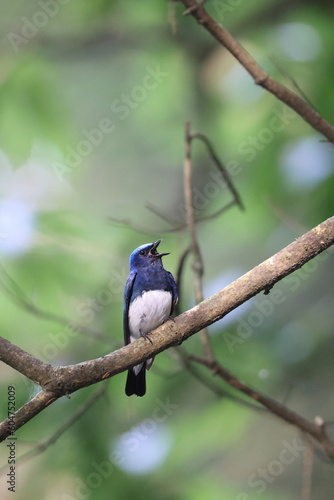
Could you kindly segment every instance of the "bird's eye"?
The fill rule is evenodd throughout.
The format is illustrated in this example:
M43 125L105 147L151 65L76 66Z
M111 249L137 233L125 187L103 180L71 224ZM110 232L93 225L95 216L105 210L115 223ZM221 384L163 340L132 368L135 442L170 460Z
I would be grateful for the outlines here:
M141 254L139 255L145 255L145 251L143 250L142 249L139 253Z

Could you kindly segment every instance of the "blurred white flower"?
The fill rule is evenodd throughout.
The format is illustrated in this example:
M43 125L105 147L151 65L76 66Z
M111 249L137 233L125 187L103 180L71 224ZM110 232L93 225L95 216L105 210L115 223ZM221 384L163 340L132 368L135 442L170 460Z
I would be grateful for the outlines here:
M147 474L158 468L163 462L168 454L172 445L172 436L170 431L166 426L159 424L152 419L146 419L128 432L123 434L115 440L112 446L112 450L122 459L118 461L118 466L126 472L133 474Z

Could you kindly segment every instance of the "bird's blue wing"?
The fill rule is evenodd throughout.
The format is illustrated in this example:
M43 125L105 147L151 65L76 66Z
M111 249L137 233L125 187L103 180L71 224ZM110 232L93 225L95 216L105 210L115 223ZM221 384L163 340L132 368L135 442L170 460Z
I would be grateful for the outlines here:
M177 304L178 300L178 292L176 283L172 273L168 272L169 277L170 281L170 284L172 288L172 303L171 312L170 314L172 315L174 307Z
M129 344L130 343L130 339L129 322L128 315L130 302L131 300L132 292L137 273L133 272L130 272L129 276L126 283L124 293L124 302L123 321L124 341L125 345Z

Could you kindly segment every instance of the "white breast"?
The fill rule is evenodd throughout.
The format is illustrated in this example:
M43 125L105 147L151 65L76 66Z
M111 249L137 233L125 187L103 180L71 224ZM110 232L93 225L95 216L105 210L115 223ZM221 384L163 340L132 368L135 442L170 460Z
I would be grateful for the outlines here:
M154 290L145 292L130 304L128 316L129 320L130 338L132 342L137 339L143 334L148 333L159 326L165 321L167 320L170 314L172 302L172 295L170 292L157 290Z

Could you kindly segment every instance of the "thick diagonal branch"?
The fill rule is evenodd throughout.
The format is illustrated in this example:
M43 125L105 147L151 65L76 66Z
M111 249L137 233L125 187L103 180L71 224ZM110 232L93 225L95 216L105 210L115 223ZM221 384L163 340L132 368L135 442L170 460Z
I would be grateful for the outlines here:
M262 291L268 292L276 283L334 244L334 216L305 234L283 249L223 289L177 317L172 321L168 321L150 334L153 344L142 338L133 343L100 358L69 366L53 366L43 363L16 346L12 346L7 340L0 338L0 359L18 371L40 384L43 390L29 402L16 412L16 429L20 427L51 403L60 397L113 376L163 351L172 346L179 345L191 336L218 320L249 299ZM10 434L7 420L0 424L0 440L4 439ZM329 446L328 455L334 459L334 449ZM275 413L274 408L269 409Z

